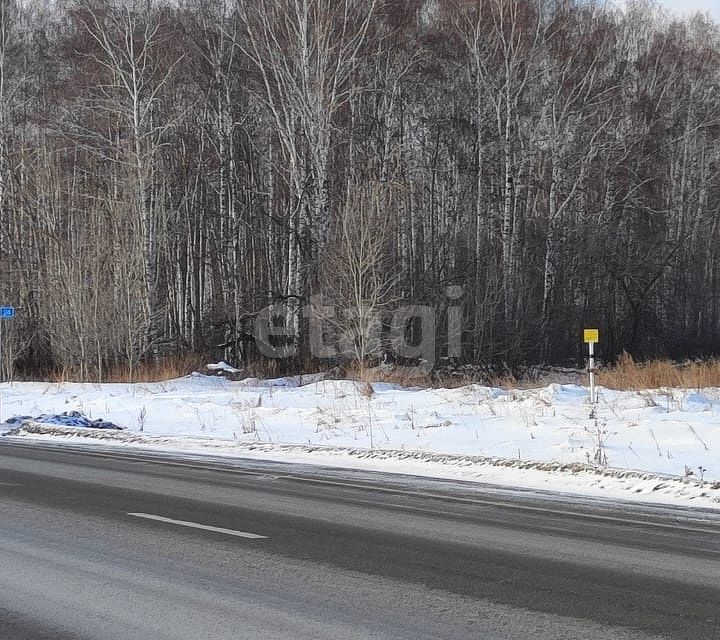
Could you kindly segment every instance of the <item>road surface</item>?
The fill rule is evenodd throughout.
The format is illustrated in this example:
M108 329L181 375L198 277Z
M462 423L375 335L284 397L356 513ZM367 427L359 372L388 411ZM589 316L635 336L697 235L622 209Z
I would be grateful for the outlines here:
M103 449L82 451L0 439L0 637L4 640L90 640L123 639L174 640L433 639L612 640L660 638L720 639L720 518L711 512L618 505L460 483L252 461L168 460L146 452Z

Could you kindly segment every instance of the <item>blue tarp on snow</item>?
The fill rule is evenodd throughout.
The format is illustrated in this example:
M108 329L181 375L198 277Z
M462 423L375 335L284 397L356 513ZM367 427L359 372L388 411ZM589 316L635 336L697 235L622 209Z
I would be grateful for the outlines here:
M42 414L38 416L18 416L7 419L6 424L20 426L26 422L55 425L59 426L122 430L123 428L111 422L100 419L93 420L84 416L79 412L73 411L56 414Z

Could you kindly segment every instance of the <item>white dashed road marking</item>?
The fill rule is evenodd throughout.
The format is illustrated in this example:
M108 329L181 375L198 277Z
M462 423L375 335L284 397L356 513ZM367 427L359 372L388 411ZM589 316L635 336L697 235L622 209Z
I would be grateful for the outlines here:
M141 513L129 513L126 515L171 524L229 535L249 539L267 539L267 536L263 536L257 534L239 531L197 523L186 521L173 519L157 515Z

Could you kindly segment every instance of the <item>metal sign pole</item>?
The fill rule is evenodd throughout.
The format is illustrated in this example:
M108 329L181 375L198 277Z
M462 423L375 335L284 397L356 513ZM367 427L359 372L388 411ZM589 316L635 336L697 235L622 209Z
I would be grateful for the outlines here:
M2 327L4 323L2 318L0 318L0 385L1 387L4 377L3 352L3 336ZM3 422L2 415L2 390L0 387L0 424L4 423Z
M4 319L11 319L15 317L15 307L4 306L0 308L0 385L4 380L4 371L5 369L3 359L3 335L2 328ZM2 411L1 388L0 391L0 423L2 423Z
M591 404L595 405L597 402L596 390L595 385L595 371L594 348L594 342L589 342L589 366L590 388L590 398Z
M594 406L597 402L597 392L595 382L595 355L594 346L599 340L599 329L589 329L585 328L583 334L583 341L588 344L589 352L588 370L590 385L590 403Z

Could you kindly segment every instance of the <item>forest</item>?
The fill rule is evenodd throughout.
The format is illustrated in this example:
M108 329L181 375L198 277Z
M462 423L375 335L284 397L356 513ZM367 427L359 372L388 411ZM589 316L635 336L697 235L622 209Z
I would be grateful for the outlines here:
M216 352L231 343L252 344L263 321L292 349L282 368L309 368L340 357L367 362L387 351L388 326L399 316L409 345L425 340L415 309L433 310L434 360L473 363L579 363L584 326L600 328L599 354L609 361L624 351L638 358L711 356L720 352L720 66L720 31L707 16L676 19L651 2L631 2L621 7L589 0L0 0L0 304L16 307L16 318L2 320L2 377L64 371L82 380L103 379L107 371L177 354ZM346 345L329 355L316 352L318 337Z

